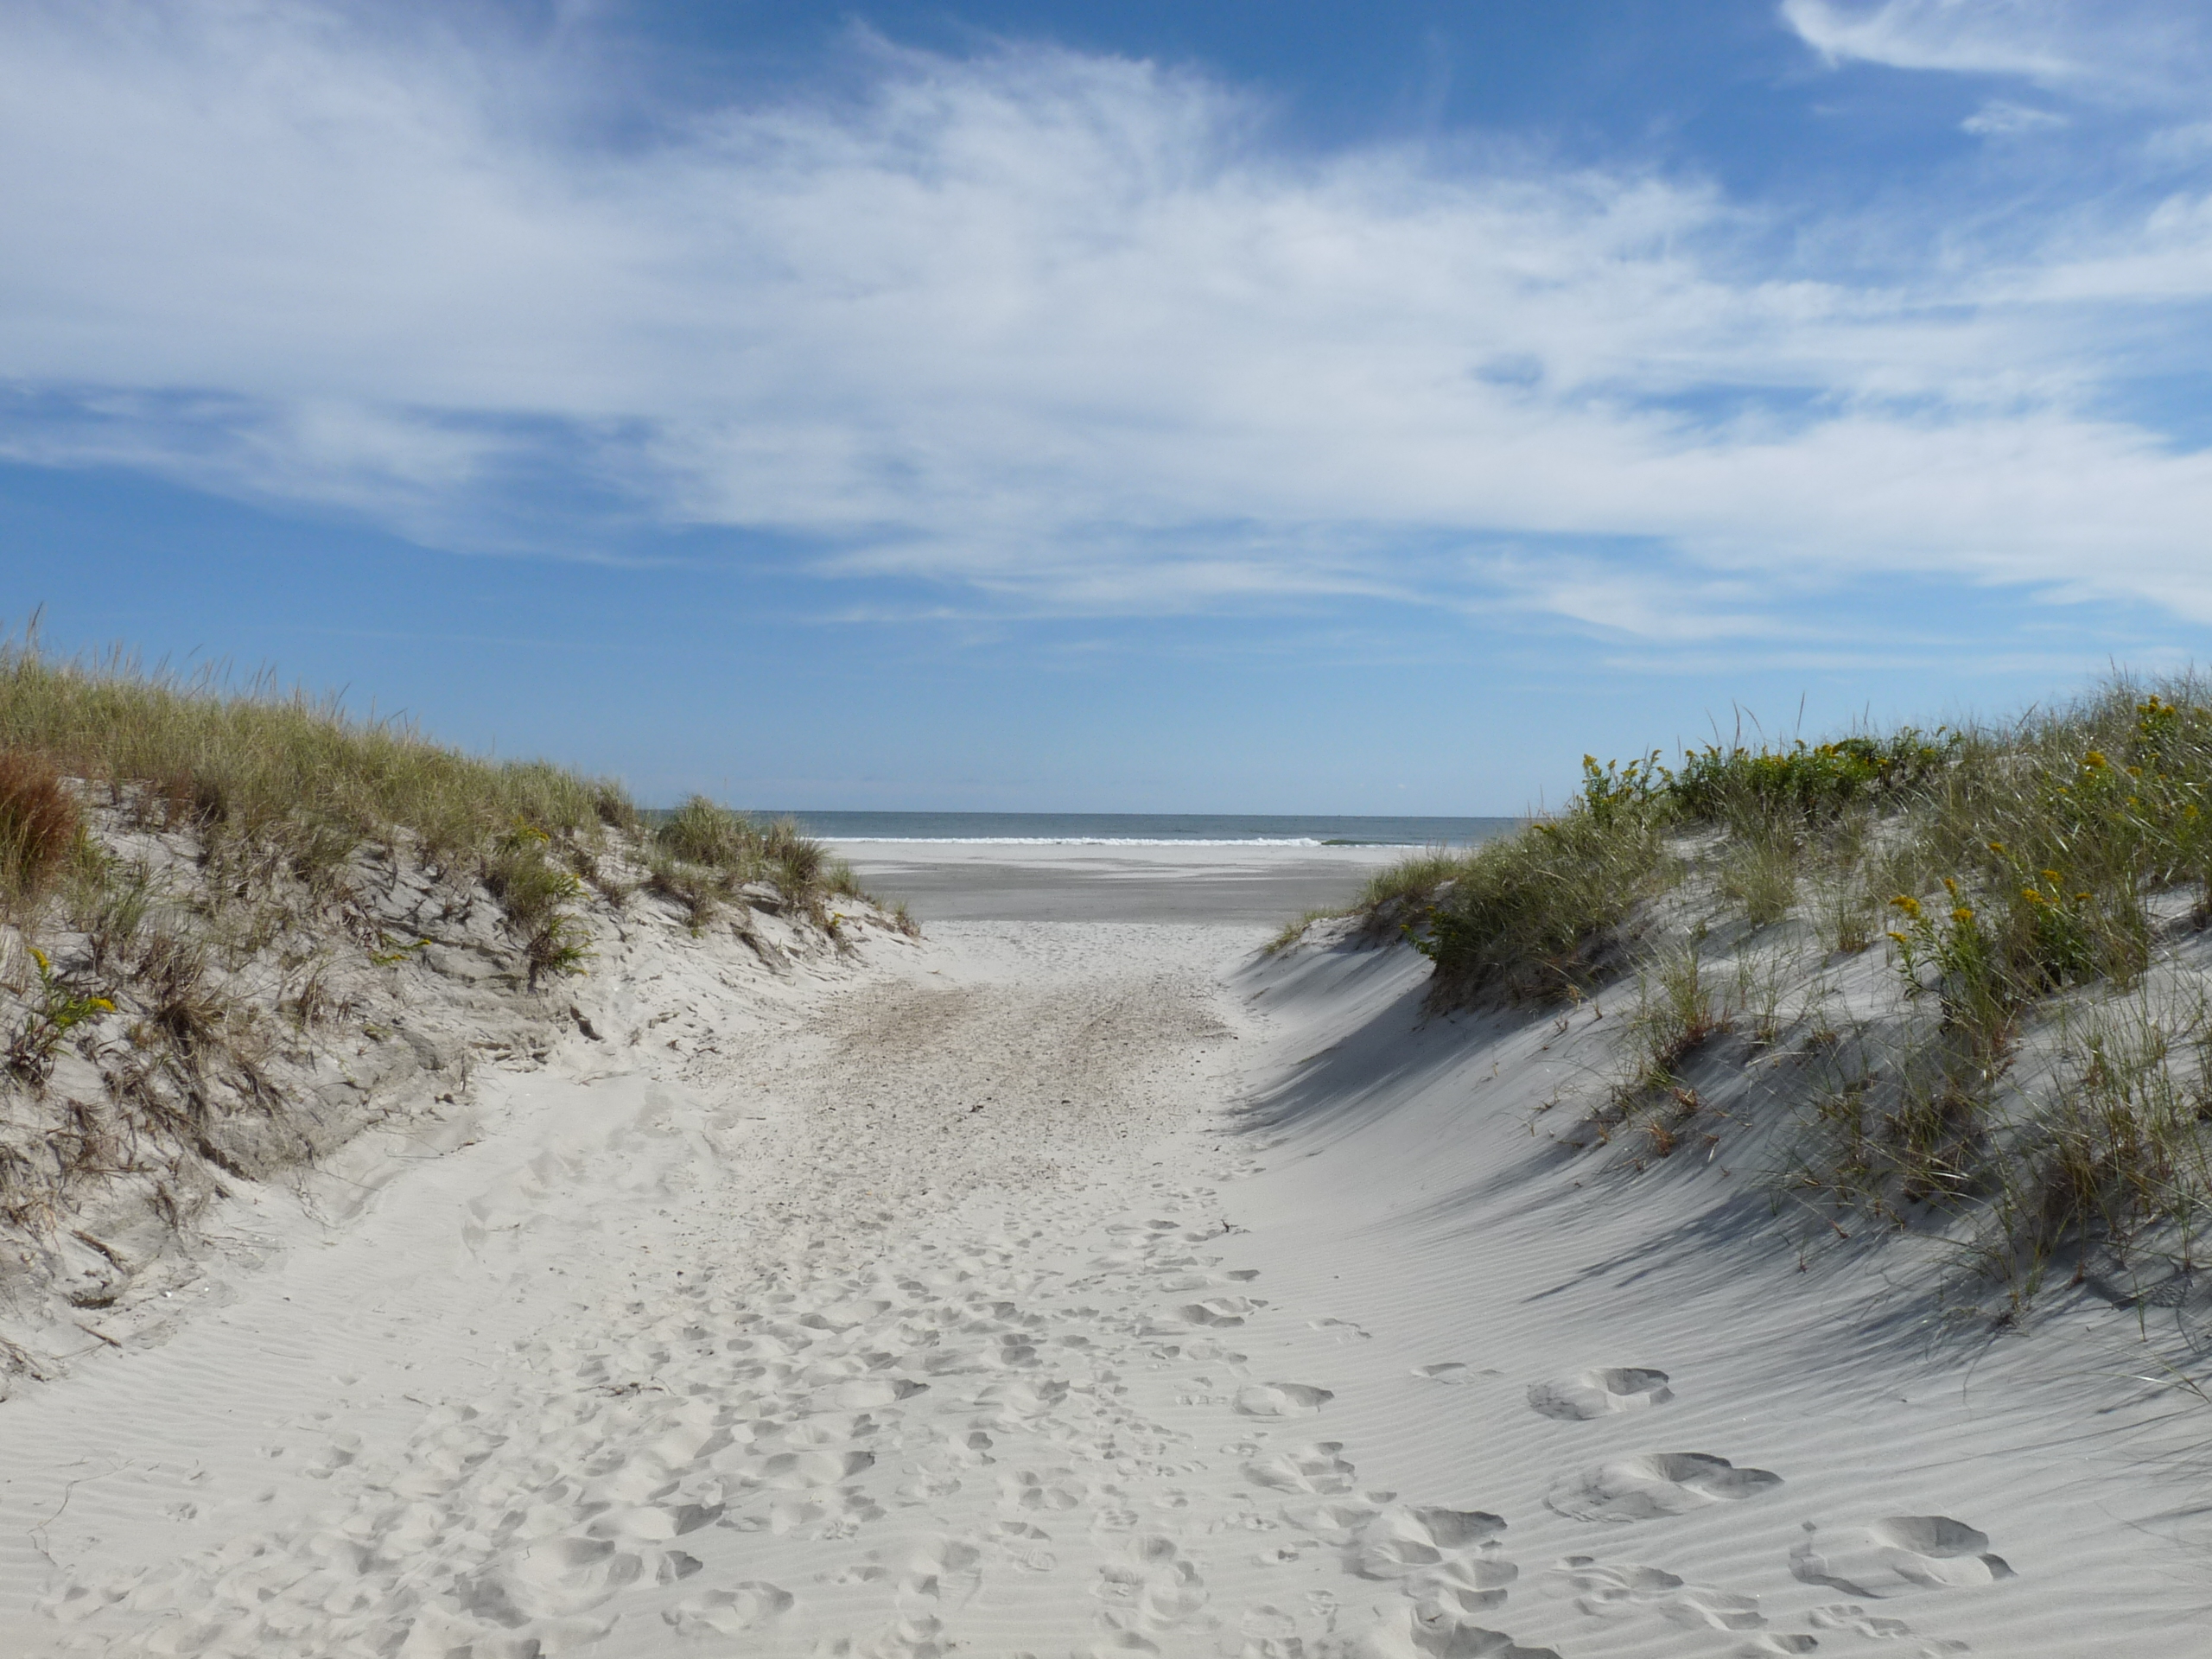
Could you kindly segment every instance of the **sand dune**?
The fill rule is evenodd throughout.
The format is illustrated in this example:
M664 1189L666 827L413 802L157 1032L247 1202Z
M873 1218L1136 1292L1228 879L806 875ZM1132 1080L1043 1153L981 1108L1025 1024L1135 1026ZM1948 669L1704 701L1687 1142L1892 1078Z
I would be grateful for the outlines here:
M705 987L637 958L595 990L602 1029L645 1021L659 1003L710 1011L683 1051L571 1039L543 1070L500 1077L436 1139L388 1141L365 1198L262 1196L229 1218L236 1243L157 1345L108 1354L0 1408L0 1624L10 1652L234 1656L1198 1654L1301 1659L1328 1656L2203 1653L2202 1452L2212 1408L2154 1381L2135 1313L2072 1312L2029 1336L1970 1348L1921 1321L1848 1251L1798 1262L1746 1217L1750 1176L1713 1165L1627 1192L1532 1128L1534 1109L1605 1039L1585 1021L1421 1019L1419 957L1326 947L1262 964L1246 925L942 924L922 947L881 942L849 980Z

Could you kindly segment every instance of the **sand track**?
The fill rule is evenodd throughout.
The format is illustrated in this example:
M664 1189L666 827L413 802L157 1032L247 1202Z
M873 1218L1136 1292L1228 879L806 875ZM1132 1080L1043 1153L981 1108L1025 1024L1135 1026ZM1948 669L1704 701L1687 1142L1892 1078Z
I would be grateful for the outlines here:
M1459 1033L1417 1020L1417 965L1362 957L1319 988L1237 971L1255 938L1233 928L985 925L940 927L925 951L894 950L849 983L690 1033L687 1050L571 1045L546 1072L507 1079L473 1132L426 1154L340 1227L280 1236L168 1339L7 1404L0 1421L0 1626L9 1654L379 1656L1217 1654L1240 1659L1793 1653L2094 1652L2118 1628L2145 1654L2183 1654L2197 1589L2181 1553L2142 1547L2176 1512L2142 1468L2176 1443L2167 1408L2020 1356L2009 1384L1977 1393L1955 1362L1853 1348L1817 1281L1743 1255L1663 1261L1639 1249L1682 1198L1592 1210L1554 1157L1481 1217L1447 1200L1499 1185L1531 1143L1517 1095L1542 1093L1544 1029ZM1370 1089L1296 1118L1300 1078L1369 1044Z
M1206 1580L1185 1550L1196 1499L1206 1527L1239 1524L1270 1492L1237 1471L1262 1446L1204 1446L1149 1407L1228 1389L1236 1360L1221 1339L1263 1304L1209 1247L1226 1230L1212 1192L1230 1154L1168 1141L1219 1092L1233 1038L1217 975L1221 936L1191 929L1163 951L1098 950L1126 931L1075 929L1038 941L1001 928L944 970L877 976L823 998L793 1023L724 1035L661 1077L641 1069L521 1082L499 1128L425 1166L326 1249L282 1261L172 1342L23 1403L16 1422L60 1432L48 1456L12 1459L9 1519L29 1515L36 1603L9 1612L38 1650L140 1655L661 1653L671 1650L935 1654L954 1639L1058 1649L1214 1624ZM1260 1416L1306 1410L1295 1385L1243 1402ZM1304 1496L1328 1490L1290 1469L1275 1489Z

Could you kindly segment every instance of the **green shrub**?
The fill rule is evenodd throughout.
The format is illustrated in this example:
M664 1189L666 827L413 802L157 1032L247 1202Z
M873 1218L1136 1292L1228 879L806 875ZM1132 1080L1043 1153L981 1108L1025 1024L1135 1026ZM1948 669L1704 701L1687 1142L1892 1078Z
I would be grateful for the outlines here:
M1738 826L1792 818L1813 821L1833 817L1853 803L1868 799L1895 801L1950 765L1961 741L1956 734L1925 734L1906 727L1884 739L1858 734L1810 747L1801 740L1782 751L1712 746L1686 753L1675 769L1659 768L1660 786L1688 817Z
M565 908L581 897L583 884L573 872L553 862L550 836L532 826L519 823L499 842L483 866L486 885L500 902L509 925L522 942L530 983L534 988L544 975L580 973L588 957L576 918Z
M1666 842L1673 813L1662 791L1654 786L1654 762L1603 767L1586 756L1584 789L1565 811L1468 853L1427 913L1425 931L1408 932L1416 945L1435 961L1438 996L1446 1001L1497 996L1510 1001L1538 1001L1577 994L1624 965L1637 908L1666 887L1677 872Z

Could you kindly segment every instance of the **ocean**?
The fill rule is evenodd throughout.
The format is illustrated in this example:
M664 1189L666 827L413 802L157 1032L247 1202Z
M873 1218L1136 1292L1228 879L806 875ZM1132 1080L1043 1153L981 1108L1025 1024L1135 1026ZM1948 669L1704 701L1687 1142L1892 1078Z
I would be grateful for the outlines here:
M792 817L811 836L822 840L906 842L1108 845L1466 846L1507 833L1521 821L1504 817L1091 813L1088 814L800 810L755 813L759 818Z

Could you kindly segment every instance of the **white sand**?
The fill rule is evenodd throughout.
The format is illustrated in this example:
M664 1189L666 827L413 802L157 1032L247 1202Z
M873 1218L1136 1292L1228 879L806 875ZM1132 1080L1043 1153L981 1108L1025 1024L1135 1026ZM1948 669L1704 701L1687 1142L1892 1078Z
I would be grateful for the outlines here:
M1303 846L1281 843L1120 842L1112 844L847 841L830 844L854 867L871 891L905 902L925 922L987 920L1058 921L1179 921L1202 919L1274 927L1309 909L1340 907L1353 900L1372 872L1413 850L1400 846Z
M1315 951L1255 968L1255 927L948 923L919 948L882 943L844 983L734 983L647 955L608 963L582 1001L610 1043L569 1039L544 1070L497 1079L471 1119L355 1158L366 1196L342 1203L339 1179L239 1205L197 1312L0 1407L0 1652L221 1656L1065 1655L1698 1655L1775 1652L2196 1655L2209 1652L2202 1457L2212 1408L2158 1381L2133 1313L2077 1314L1980 1348L1885 1317L1878 1268L1840 1256L1797 1263L1725 1200L1750 1179L1716 1165L1625 1188L1531 1130L1533 1108L1597 1062L1605 1033L1582 1020L1420 1021L1421 961L1408 952ZM677 1052L619 1036L677 1007L696 1022Z

